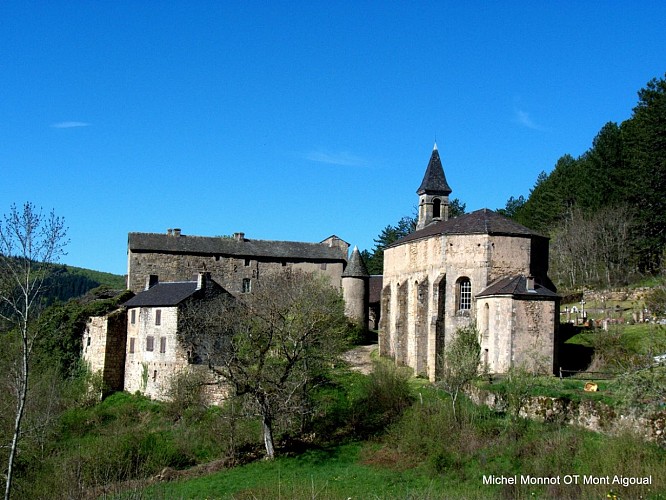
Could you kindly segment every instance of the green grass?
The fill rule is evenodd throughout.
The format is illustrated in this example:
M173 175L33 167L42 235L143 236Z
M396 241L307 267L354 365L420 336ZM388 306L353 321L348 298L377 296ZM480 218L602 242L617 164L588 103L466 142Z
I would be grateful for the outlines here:
M425 498L430 492L442 490L442 480L437 478L425 478L417 471L412 470L400 471L363 464L363 443L348 443L340 446L311 450L296 457L283 457L270 462L261 461L192 480L151 487L144 493L153 498L225 498L280 499L307 498L330 499L365 498Z
M662 325L646 323L642 324L614 325L609 332L612 334L618 332L620 344L630 352L640 354L666 352L666 326ZM588 330L580 333L570 338L566 343L582 345L588 347L594 347L597 339L608 333L601 330Z
M423 402L417 400L404 415L376 439L310 449L299 455L279 458L271 462L261 461L195 478L154 485L139 492L140 496L150 498L267 499L379 499L408 498L412 499L563 498L605 498L611 490L621 498L666 498L666 478L662 473L666 464L666 450L645 443L630 435L610 437L589 432L573 427L511 419L463 401L458 421L453 419L449 400L430 387L422 387ZM574 474L601 477L619 475L630 477L652 476L652 486L563 485L563 477ZM560 478L560 485L491 485L483 483L483 477L489 475L518 478L522 475Z

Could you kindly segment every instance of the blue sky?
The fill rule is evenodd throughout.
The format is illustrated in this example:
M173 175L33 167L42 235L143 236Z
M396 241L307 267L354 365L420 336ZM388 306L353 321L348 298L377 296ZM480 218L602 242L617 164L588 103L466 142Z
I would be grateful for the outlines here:
M70 232L66 264L125 274L127 232L162 232L178 226L187 234L216 236L240 232L253 239L319 241L334 233L362 249L373 249L373 240L384 227L413 212L419 185L436 139L452 193L471 209L503 207L509 196L527 195L540 171L549 172L562 154L582 155L605 122L629 119L640 88L666 71L666 1L361 2L101 1L9 1L0 2L0 214L28 200L65 218Z

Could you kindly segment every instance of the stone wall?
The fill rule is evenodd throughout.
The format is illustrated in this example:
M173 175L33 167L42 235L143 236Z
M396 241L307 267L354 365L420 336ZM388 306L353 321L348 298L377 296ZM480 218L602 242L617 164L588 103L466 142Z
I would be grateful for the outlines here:
M124 389L129 392L140 392L156 399L164 399L168 390L171 379L174 375L181 372L188 366L187 353L183 351L176 337L178 316L178 307L141 307L128 310L127 329L127 349L126 353ZM156 326L156 311L160 311L160 324Z
M118 310L108 315L89 318L83 336L82 358L92 373L101 373L103 382L103 397L108 393L123 389L125 360L126 327L127 315L124 310Z
M666 448L666 411L647 414L642 413L636 410L627 410L621 411L600 402L588 400L580 401L573 401L569 399L538 396L529 399L520 414L524 418L528 418L542 421L559 422L580 426L589 430L606 434L613 435L628 431L635 433L647 440ZM504 411L505 407L504 402L493 392L473 388L470 395L475 404L484 404L496 410Z
M136 293L144 290L147 276L157 275L161 281L181 281L190 280L199 272L210 272L212 279L234 295L243 292L243 280L255 280L265 273L279 271L287 267L308 272L322 272L330 277L332 285L339 289L341 288L341 278L344 266L343 262L296 262L250 258L239 258L227 256L179 254L152 252L134 252L130 251L128 255L128 288Z

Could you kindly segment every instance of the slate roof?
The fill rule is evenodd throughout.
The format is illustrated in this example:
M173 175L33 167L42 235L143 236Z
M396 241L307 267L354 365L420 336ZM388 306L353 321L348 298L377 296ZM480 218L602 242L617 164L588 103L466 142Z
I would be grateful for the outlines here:
M527 291L527 277L520 275L517 276L509 276L498 279L480 293L476 295L477 298L486 296L505 295L510 295L518 298L547 299L556 299L559 295L538 283L535 282L534 291Z
M174 236L161 233L143 233L131 232L128 237L128 247L131 252L149 252L215 255L247 257L256 257L337 261L345 262L346 258L343 251L338 247L333 247L323 244L285 241L253 240L248 239L238 240L233 238L192 236L186 235Z
M447 182L442 165L436 144L435 144L423 179L421 184L417 191L418 195L426 194L443 195L449 195L452 191Z
M369 277L369 273L361 255L357 247L354 247L353 251L350 257L346 267L342 274L342 277L355 277L360 278L365 277Z
M139 294L123 304L128 307L142 307L175 306L191 296L197 291L197 281L184 281L182 282L168 282L158 283L148 289L138 293Z
M516 222L502 216L489 209L485 208L444 221L435 222L419 230L413 232L392 244L389 247L397 246L404 243L435 235L458 234L456 235L475 234L502 235L513 236L522 236L526 237L533 236L543 237L543 236Z

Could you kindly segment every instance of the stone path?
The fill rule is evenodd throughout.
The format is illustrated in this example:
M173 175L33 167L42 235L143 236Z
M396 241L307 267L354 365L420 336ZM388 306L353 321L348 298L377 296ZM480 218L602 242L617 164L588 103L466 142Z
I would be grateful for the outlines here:
M370 345L365 345L356 347L344 353L342 357L345 361L349 363L352 370L358 371L364 374L369 374L373 368L373 364L371 360L371 353L378 349L378 344L372 344Z

